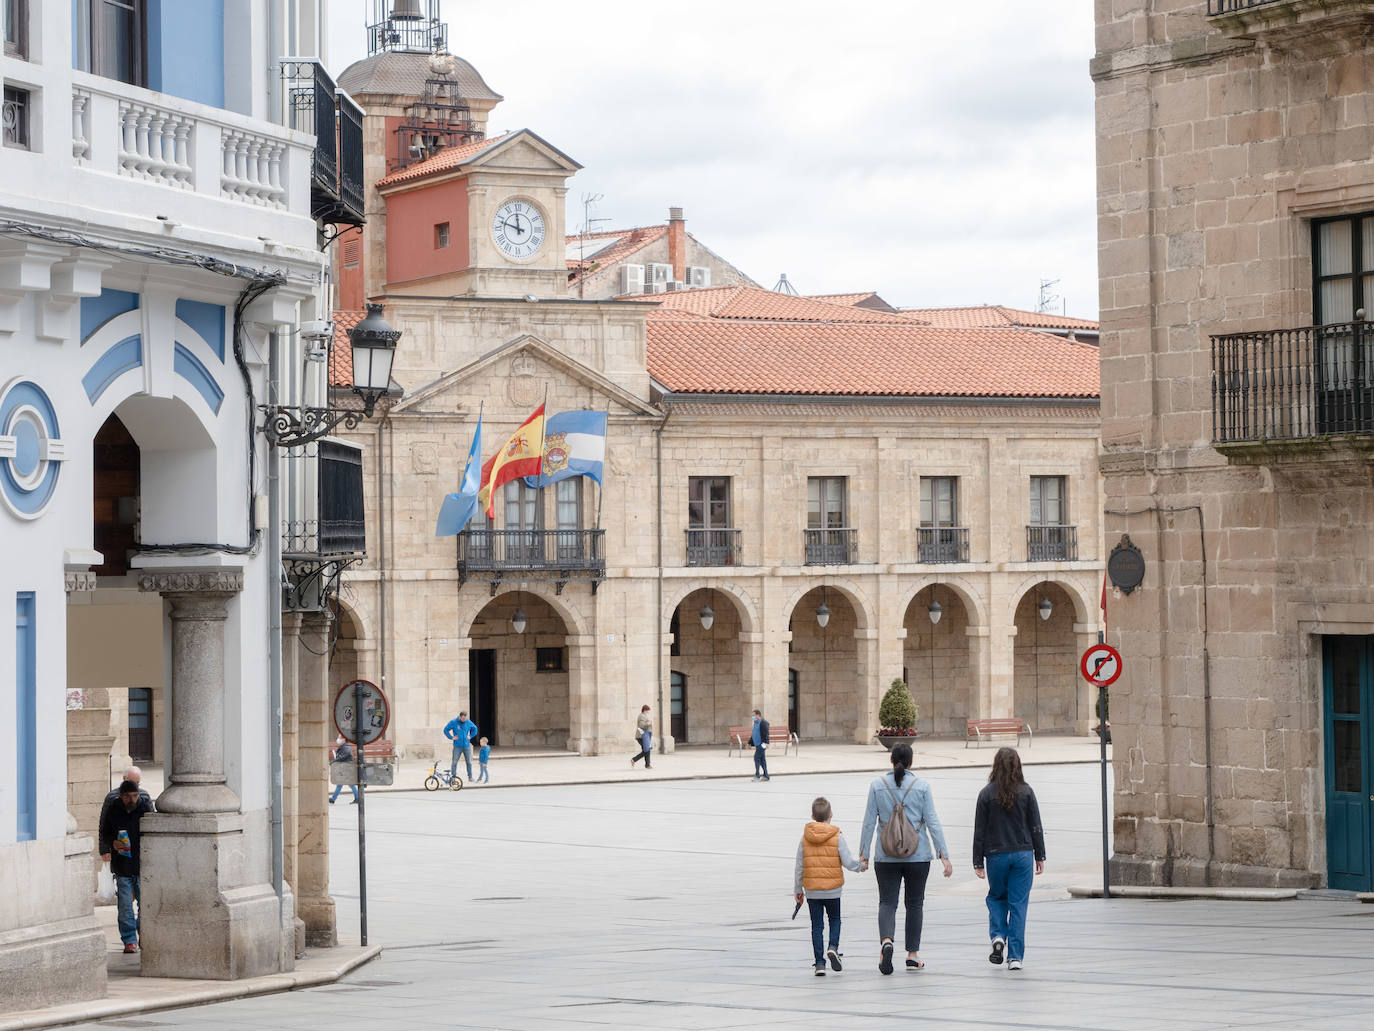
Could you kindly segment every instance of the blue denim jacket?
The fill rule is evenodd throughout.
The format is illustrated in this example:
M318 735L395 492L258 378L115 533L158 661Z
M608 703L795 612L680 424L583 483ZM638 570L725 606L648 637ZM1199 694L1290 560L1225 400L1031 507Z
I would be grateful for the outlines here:
M900 787L896 786L893 772L888 772L870 784L859 847L860 855L878 862L924 862L949 855L941 824L935 811L929 783L916 777L908 770ZM881 849L880 830L892 815L894 794L903 802L908 820L918 829L919 844L916 853L905 859L889 857Z

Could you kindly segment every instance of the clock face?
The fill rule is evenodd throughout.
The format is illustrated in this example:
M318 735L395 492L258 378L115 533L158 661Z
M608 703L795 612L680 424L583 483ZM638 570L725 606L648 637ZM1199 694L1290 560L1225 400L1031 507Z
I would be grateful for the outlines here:
M545 224L543 215L534 205L526 201L512 200L501 205L496 211L492 224L493 238L499 249L508 257L522 260L530 257L540 250L545 238Z

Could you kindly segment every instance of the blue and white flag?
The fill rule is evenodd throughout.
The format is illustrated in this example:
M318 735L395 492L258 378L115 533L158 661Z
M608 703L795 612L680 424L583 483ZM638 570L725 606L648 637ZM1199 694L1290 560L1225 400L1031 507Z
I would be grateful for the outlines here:
M606 446L607 416L605 411L575 410L552 415L545 422L542 477L525 476L525 483L531 487L543 486L576 476L587 476L601 483Z
M456 535L462 531L472 517L479 509L478 493L481 486L482 447L481 442L481 416L479 416L459 492L448 494L443 501L436 525L436 536Z

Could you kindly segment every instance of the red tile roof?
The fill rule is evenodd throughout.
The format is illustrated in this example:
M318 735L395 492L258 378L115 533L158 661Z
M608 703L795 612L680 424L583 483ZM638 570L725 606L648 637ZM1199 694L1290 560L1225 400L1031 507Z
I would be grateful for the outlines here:
M334 334L329 361L328 380L331 387L351 387L353 380L351 347L348 331L357 325L366 315L366 311L337 310L333 311Z
M874 291L867 291L863 292L815 295L809 295L812 299L850 306L862 306L874 308L880 310L892 311L896 310L884 300Z
M651 312L647 326L648 363L651 374L674 393L694 393L889 396L1099 397L1098 349L1091 345L1018 329L946 329L919 325L745 321L693 317L681 311Z
M606 231L566 237L567 261L568 268L576 273L580 268L590 272L593 267L602 268L613 265L653 242L665 236L668 230L667 224L614 231ZM594 254L588 253L584 260L574 256L582 253L580 244L583 239L601 241L617 238L619 241ZM581 274L575 274L571 281L575 283Z
M903 313L934 326L953 327L1019 327L1049 329L1080 330L1087 332L1097 332L1100 326L1096 321L1027 311L996 305L985 305L971 307L902 309Z
M648 295L631 295L622 299L658 302L662 310L673 310L722 319L760 319L795 322L884 323L910 325L913 320L904 314L850 306L751 287L727 286Z
M432 156L387 175L376 183L379 189L414 180L433 174L451 170L469 161L511 134L507 132L497 136L444 149Z

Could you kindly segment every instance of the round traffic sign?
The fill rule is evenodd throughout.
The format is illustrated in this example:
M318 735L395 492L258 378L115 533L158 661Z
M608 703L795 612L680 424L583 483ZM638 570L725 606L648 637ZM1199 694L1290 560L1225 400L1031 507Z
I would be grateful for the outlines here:
M389 723L389 707L386 697L380 688L368 681L358 680L344 685L339 691L334 701L334 721L339 734L352 743L358 743L356 711L361 693L362 727L362 744L366 746L382 737Z
M1122 658L1118 651L1109 645L1101 643L1090 646L1083 654L1080 663L1080 669L1084 678L1093 686L1106 687L1116 681L1122 672Z

